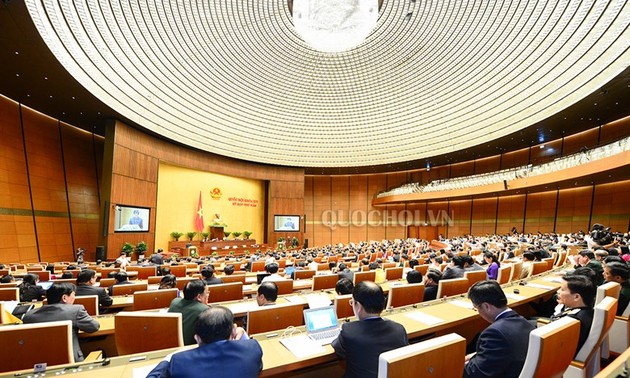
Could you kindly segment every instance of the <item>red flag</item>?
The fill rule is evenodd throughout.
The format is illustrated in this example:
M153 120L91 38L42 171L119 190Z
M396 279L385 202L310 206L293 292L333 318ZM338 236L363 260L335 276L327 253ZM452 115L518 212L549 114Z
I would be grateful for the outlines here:
M194 225L196 230L200 232L203 231L204 227L203 215L202 198L202 194L200 190L199 200L198 203L197 212L196 210Z

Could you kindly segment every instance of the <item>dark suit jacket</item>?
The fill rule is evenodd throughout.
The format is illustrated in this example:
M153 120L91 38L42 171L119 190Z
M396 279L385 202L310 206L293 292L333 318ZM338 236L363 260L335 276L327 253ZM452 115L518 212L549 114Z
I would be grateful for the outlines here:
M430 301L436 299L438 286L434 285L435 286L425 286L423 301Z
M341 332L337 339L333 341L332 345L335 351L338 356L347 360L346 371L344 375L345 378L353 377L362 378L377 377L378 369L378 358L381 353L395 349L403 346L408 345L407 334L403 326L395 322L378 317L359 321L355 321L343 324Z
M173 354L169 361L162 361L151 371L147 378L186 377L194 377L211 376L215 378L225 378L240 377L244 378L257 377L262 367L262 349L256 340L250 339L249 340L227 341L219 341L193 349Z
M594 314L594 308L590 307L582 307L580 308L566 309L561 313L557 316L553 316L551 319L552 321L567 316L571 317L580 321L580 333L577 348L575 354L576 356L580 350L589 336Z
M78 305L62 304L56 304L46 305L31 311L26 314L23 319L23 323L37 323L55 321L68 320L72 320L73 344L74 357L76 362L83 361L84 357L79 345L78 332L80 330L90 333L95 332L99 329L100 325L96 320L90 317L82 305Z
M514 311L511 310L502 314L480 334L477 344L476 353L465 366L463 377L492 377L503 378L518 377L522 369L527 353L530 332L536 327Z
M100 308L101 307L105 307L110 306L113 302L112 298L108 295L105 288L95 286L85 285L77 285L77 289L75 293L77 297L78 296L97 295Z

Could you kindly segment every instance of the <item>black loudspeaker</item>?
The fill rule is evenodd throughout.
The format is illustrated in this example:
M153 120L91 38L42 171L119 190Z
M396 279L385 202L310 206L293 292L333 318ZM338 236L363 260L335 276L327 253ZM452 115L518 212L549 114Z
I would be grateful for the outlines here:
M507 180L503 180L504 188L506 190L508 189Z
M303 221L303 226L304 224L303 231L304 232L306 232L306 214L304 214Z
M97 246L96 249L96 254L95 258L98 262L98 260L102 261L106 261L107 259L106 251L104 246Z
M305 239L304 242L303 248L305 249L308 248L308 239Z

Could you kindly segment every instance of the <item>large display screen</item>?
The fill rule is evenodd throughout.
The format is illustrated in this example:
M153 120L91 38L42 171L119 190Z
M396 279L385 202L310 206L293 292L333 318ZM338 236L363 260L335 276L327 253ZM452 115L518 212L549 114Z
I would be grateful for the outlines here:
M150 209L141 207L124 205L115 205L115 209L114 232L148 232L149 230Z
M300 232L300 219L299 215L274 215L274 232Z

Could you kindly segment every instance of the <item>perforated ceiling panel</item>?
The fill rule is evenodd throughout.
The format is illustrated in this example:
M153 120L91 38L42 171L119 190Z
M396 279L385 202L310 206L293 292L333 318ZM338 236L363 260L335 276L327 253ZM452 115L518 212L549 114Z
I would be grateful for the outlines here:
M466 148L523 129L575 103L620 73L630 63L630 6L627 1L592 1L384 0L376 27L362 45L342 53L322 53L308 46L295 32L286 0L212 0L208 1L134 0L27 0L27 5L38 30L55 56L80 83L113 109L139 125L178 142L225 156L266 163L307 167L334 167L378 165L424 158Z

